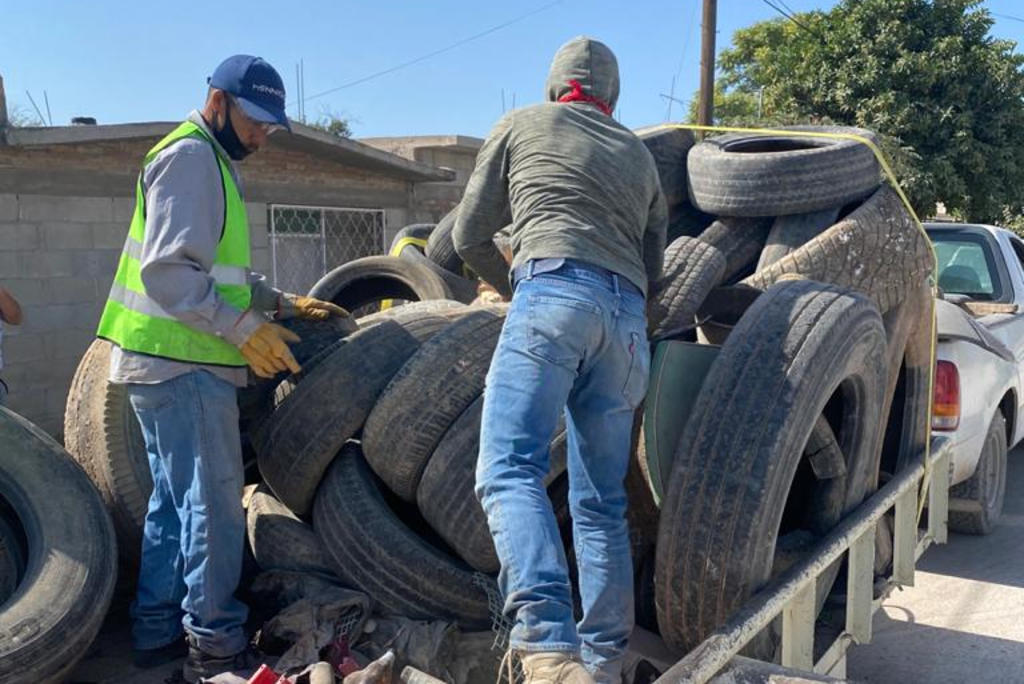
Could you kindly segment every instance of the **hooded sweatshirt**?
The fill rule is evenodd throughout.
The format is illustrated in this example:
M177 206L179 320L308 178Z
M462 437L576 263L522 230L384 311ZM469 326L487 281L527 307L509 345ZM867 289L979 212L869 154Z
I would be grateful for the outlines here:
M579 36L560 48L552 63L546 86L546 102L510 112L499 121L480 150L459 209L453 235L455 250L472 269L507 297L512 293L507 280L508 266L493 243L493 234L511 220L510 235L515 268L533 259L556 258L576 259L623 275L646 293L648 283L660 277L667 225L667 211L654 160L639 138L603 111L614 108L620 91L617 60L607 45Z

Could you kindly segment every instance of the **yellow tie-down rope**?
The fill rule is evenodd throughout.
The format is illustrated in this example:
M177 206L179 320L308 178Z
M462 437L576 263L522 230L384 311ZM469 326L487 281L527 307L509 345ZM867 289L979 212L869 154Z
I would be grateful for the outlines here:
M741 133L778 136L790 138L819 138L837 140L849 140L866 145L874 154L890 184L897 193L914 222L929 246L933 257L930 283L933 298L937 296L937 258L934 246L927 234L923 225L899 183L888 161L873 140L864 136L848 133L829 133L814 131L803 131L780 129L709 126L688 124L665 124L660 128L722 133ZM917 518L920 522L925 501L925 495L930 484L931 476L930 443L931 437L931 408L934 390L934 371L936 360L936 320L933 303L933 313L931 317L930 364L928 375L928 403L929 407L926 424L924 472L919 495Z
M414 246L420 248L425 248L427 241L426 239L411 237L407 236L395 242L390 251L388 256L398 257L407 246ZM381 300L380 309L382 311L390 309L393 305L393 299Z

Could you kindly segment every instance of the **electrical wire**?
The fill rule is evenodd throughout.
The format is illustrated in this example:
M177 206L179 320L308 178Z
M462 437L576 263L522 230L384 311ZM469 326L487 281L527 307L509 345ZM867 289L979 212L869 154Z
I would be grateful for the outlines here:
M531 17L565 1L563 0L555 0L544 5L468 37L455 42L447 46L386 69L379 71L307 97L302 98L304 103L366 82L421 62L459 47Z
M774 10L799 28L816 37L823 45L826 42L824 36L820 33L810 28L802 22L796 19L794 15L787 12L769 0L762 0L762 2Z

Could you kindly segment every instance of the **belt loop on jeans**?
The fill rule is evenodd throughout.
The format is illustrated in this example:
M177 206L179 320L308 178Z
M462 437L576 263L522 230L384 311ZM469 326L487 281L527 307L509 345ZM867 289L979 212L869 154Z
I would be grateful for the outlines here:
M527 262L527 270L525 278L528 280L532 280L534 273L534 269L536 260L532 259Z

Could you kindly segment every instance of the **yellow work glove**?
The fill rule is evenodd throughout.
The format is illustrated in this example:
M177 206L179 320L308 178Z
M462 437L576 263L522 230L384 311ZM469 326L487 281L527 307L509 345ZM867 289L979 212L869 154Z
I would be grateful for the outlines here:
M332 316L346 317L350 315L348 311L341 307L329 302L310 297L286 293L282 293L279 297L276 318L281 320L293 318L299 318L317 320L326 320Z
M273 378L277 373L287 371L298 373L301 369L286 343L300 341L300 337L293 332L275 324L267 322L260 325L245 341L240 348L241 353L256 375L267 378Z

